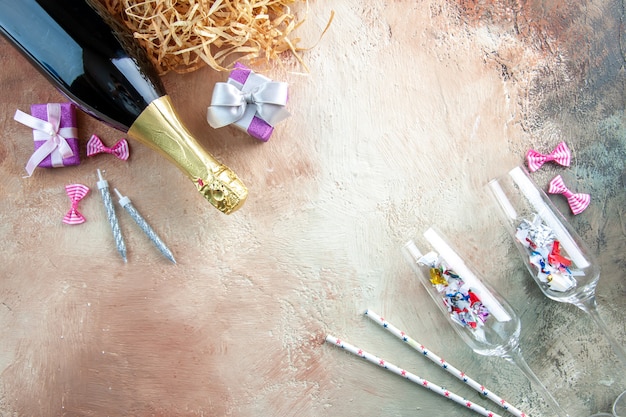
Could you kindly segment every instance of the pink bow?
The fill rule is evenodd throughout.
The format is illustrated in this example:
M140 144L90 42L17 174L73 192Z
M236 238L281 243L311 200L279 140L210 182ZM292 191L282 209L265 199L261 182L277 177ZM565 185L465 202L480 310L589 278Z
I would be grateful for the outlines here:
M561 176L557 175L554 179L550 181L549 186L548 192L551 194L560 194L564 195L567 199L568 203L573 214L576 215L580 213L586 209L590 203L590 195L582 193L572 193L565 185Z
M570 151L565 142L560 142L553 151L553 152L547 155L542 154L532 149L527 152L526 156L528 167L531 172L535 172L537 170L546 162L553 161L563 166L569 166L570 164L571 156Z
M84 223L86 219L84 217L77 209L78 203L83 199L90 189L86 186L82 184L73 184L69 185L66 185L66 192L71 202L71 208L63 218L63 222L70 225L74 225Z
M100 139L97 135L93 134L89 140L87 144L87 156L89 157L102 152L112 154L118 158L122 160L127 160L129 156L129 148L126 139L122 139L117 142L114 146L110 148L104 145Z

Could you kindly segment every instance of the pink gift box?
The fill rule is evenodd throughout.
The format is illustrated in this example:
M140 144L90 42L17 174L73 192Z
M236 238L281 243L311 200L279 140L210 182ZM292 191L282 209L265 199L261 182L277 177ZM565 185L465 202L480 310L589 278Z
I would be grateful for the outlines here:
M77 128L75 106L71 103L59 103L61 107L61 115L59 127L65 131L71 131L67 128L75 129L73 134L64 136L73 153L71 156L64 158L60 155L58 148L54 149L52 153L45 157L38 165L39 167L48 168L79 165L80 162L78 140L75 132ZM35 104L31 106L31 115L41 120L48 121L47 104ZM37 131L33 131L34 143L34 150L39 149L46 141L41 138Z

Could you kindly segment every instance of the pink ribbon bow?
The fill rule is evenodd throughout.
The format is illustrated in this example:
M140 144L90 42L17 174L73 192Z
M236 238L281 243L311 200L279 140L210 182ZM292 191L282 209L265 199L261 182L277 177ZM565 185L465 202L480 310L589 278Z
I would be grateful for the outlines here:
M570 164L571 156L570 151L565 142L560 142L557 146L550 154L545 155L531 149L527 152L526 156L528 167L531 172L537 171L545 162L553 161L563 166L569 166Z
M76 137L76 128L69 127L63 128L60 127L61 115L61 107L59 103L47 103L47 114L48 122L25 113L17 109L13 119L33 129L34 128L35 140L45 140L46 142L35 151L28 161L25 168L30 178L35 168L49 155L58 148L59 153L62 158L67 158L73 156L73 152L66 139L69 137Z
M565 185L561 176L558 175L550 181L549 186L548 192L551 194L560 194L564 195L567 199L568 203L573 214L576 215L580 213L586 209L590 203L590 195L583 193L572 193Z
M73 225L84 223L86 219L84 217L77 209L79 203L86 195L90 189L86 186L82 184L72 184L70 185L66 185L66 192L71 202L71 207L63 219L63 223Z
M89 140L87 144L87 156L89 157L99 153L108 153L113 155L122 160L127 160L129 156L129 149L128 142L124 139L119 140L114 146L110 148L104 145L100 139L97 135L93 134Z

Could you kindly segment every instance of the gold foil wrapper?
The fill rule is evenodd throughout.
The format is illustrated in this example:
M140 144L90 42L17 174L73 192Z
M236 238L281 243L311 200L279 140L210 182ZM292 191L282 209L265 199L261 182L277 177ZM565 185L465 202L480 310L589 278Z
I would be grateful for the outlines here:
M200 145L183 124L175 110L169 97L165 95L154 101L147 107L135 121L128 132L129 137L133 138L157 151L166 157L182 170L192 181L198 190L212 205L225 214L230 214L242 206L248 196L247 188L232 170L218 161Z

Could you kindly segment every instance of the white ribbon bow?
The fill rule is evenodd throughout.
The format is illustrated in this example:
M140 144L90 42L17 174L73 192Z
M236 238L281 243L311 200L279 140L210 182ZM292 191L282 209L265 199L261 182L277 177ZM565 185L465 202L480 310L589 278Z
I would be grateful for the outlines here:
M290 116L289 112L285 108L288 96L288 84L283 82L265 82L246 92L245 84L241 90L232 84L220 82L215 85L212 97L212 101L207 113L207 122L214 128L220 128L238 121L244 116L248 105L253 105L257 116L272 126Z
M71 156L74 154L66 139L68 137L77 137L77 129L73 127L60 128L61 111L61 107L60 103L47 103L47 113L48 121L45 121L18 110L17 110L13 119L27 126L34 130L34 141L46 141L32 155L27 163L25 168L30 178L35 168L49 155L58 149L58 156L52 155L52 165L55 167L63 166L62 160Z

